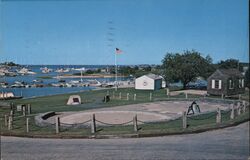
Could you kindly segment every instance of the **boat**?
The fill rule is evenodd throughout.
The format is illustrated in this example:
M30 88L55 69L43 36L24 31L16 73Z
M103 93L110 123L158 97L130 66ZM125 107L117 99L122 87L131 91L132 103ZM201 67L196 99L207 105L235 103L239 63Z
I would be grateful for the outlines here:
M65 73L70 72L70 69L69 68L65 69L61 68L62 69L58 69L54 72L61 73Z
M99 87L103 85L99 82L99 81L95 79L96 80L88 80L89 84L89 86Z
M53 71L54 70L46 67L42 68L39 69L43 71L41 72L46 74L49 73Z
M26 75L31 74L32 75L37 73L33 72L30 70L24 67L25 68L23 68L16 72L22 75Z
M0 93L0 100L6 100L15 99L19 99L23 97L21 96L15 96L13 92L4 92Z

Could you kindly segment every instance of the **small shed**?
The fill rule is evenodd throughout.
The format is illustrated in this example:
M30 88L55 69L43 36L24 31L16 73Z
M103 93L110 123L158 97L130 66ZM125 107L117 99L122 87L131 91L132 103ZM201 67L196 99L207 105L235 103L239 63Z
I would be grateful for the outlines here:
M207 93L213 95L222 95L227 96L240 94L244 93L244 77L241 73L241 72L236 69L218 69L208 78Z
M144 75L140 77L136 78L135 83L135 89L142 90L157 90L162 88L162 77L158 75L152 74L146 74L148 75Z
M81 104L81 97L78 95L71 95L68 100L67 105L77 105Z

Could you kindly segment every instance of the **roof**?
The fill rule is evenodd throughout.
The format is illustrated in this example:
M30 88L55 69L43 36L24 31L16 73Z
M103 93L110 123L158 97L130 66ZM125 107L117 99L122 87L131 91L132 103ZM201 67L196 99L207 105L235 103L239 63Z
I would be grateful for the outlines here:
M144 75L150 78L155 80L160 79L162 79L162 77L158 75L153 74L149 73L151 74Z
M235 69L218 69L217 71L221 73L223 75L231 77L232 76L237 76L242 77L243 76L239 70Z

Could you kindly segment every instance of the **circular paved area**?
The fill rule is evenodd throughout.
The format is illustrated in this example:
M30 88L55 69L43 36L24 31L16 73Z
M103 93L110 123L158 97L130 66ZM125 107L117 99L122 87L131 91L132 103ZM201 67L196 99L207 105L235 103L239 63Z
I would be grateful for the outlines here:
M183 111L187 111L192 102L190 101L162 101L160 102L156 102L140 104L136 104L123 106L114 107L88 110L80 112L64 112L59 115L61 122L67 124L82 123L91 119L92 115L95 114L95 118L100 121L111 124L119 124L131 121L133 120L134 115L137 115L137 120L147 122L160 121L172 119L179 117ZM218 107L222 110L228 109L229 105L227 104L220 104L208 102L203 102L199 101L197 102L200 107L201 112L205 112L217 110ZM55 117L50 117L47 121L54 124ZM99 126L104 124L97 123ZM75 105L71 107L76 107Z

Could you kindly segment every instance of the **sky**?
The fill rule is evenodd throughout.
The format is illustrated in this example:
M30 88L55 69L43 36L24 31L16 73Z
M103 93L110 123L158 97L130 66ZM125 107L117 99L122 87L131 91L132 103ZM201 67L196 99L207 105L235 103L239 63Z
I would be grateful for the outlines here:
M71 64L90 65L115 64L115 48L122 49L122 54L117 55L117 63L125 65L146 64L160 64L166 53L183 53L184 50L195 50L201 53L202 56L210 55L214 63L231 58L240 60L242 62L249 62L249 51L248 0L67 0L0 0L0 61L13 61L19 64Z

